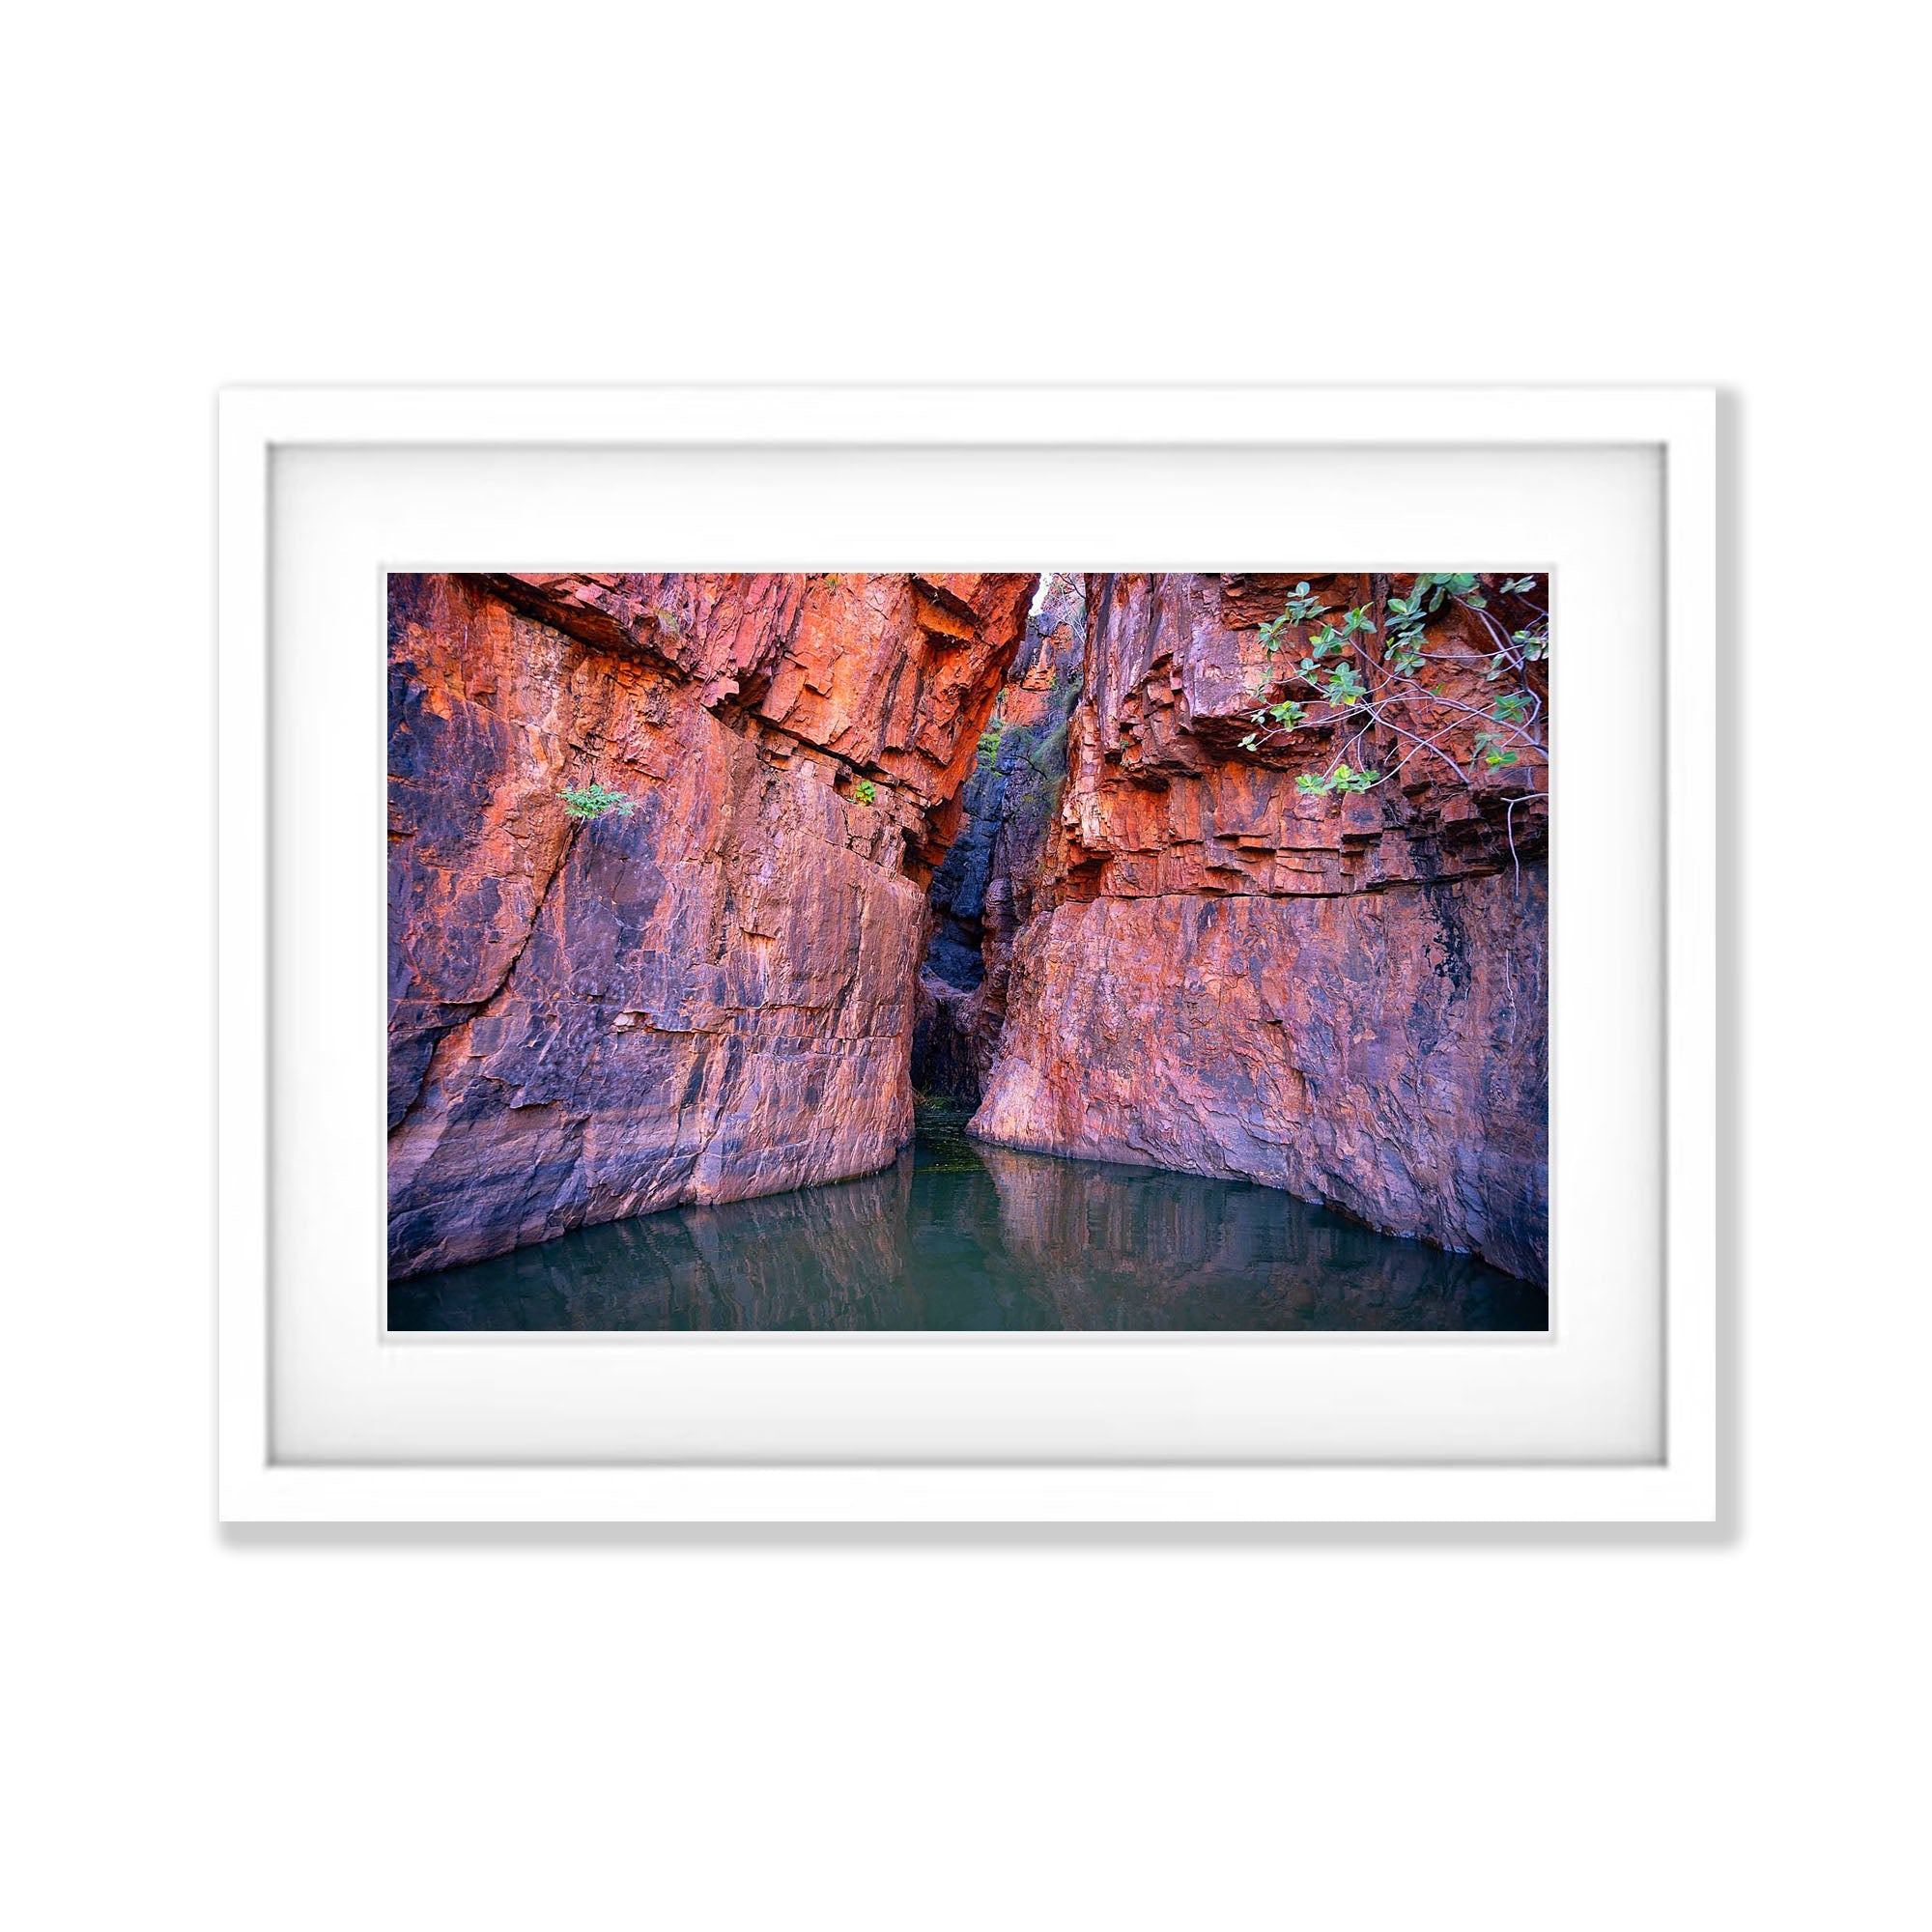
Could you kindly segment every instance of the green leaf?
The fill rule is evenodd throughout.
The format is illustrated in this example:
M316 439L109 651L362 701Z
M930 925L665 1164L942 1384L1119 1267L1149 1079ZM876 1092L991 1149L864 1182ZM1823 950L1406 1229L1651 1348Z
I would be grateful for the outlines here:
M619 791L594 782L587 786L579 788L565 787L560 792L568 817L580 822L589 822L612 812L627 818L635 809L635 802Z

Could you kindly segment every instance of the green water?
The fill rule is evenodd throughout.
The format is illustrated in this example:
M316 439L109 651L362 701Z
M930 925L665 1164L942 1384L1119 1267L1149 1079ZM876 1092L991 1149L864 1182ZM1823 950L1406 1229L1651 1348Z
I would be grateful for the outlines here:
M713 1208L685 1208L587 1229L508 1255L391 1285L389 1321L392 1330L1371 1330L1544 1329L1548 1324L1547 1294L1476 1260L1379 1235L1270 1188L1169 1172L1021 1153L967 1140L959 1114L923 1107L918 1140L894 1169L861 1179Z

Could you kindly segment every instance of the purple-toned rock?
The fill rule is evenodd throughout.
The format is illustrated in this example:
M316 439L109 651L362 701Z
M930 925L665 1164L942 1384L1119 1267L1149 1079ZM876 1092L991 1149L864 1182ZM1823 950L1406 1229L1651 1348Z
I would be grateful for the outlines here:
M1294 781L1350 750L1358 769L1392 770L1409 741L1435 739L1467 768L1492 644L1471 613L1450 609L1432 634L1432 689L1392 730L1371 731L1358 749L1322 725L1242 749L1263 691L1279 697L1299 648L1269 658L1258 627L1277 614L1295 577L1137 576L1087 578L1086 685L1069 731L1067 779L1036 903L1013 947L1003 1026L971 1131L1020 1148L1251 1178L1339 1208L1385 1231L1473 1252L1529 1280L1547 1278L1547 939L1545 773L1539 759L1464 783L1439 759L1414 757L1398 782L1360 796L1307 796ZM1337 610L1367 605L1381 635L1387 598L1408 580L1312 576L1315 590Z
M888 1164L912 1131L907 1068L930 869L946 855L980 733L1020 639L1035 581L1030 575L528 575L392 577L390 587L390 1251L394 1277L495 1254L588 1224L687 1202L722 1202L863 1174ZM626 809L573 822L560 793L595 782L624 795Z

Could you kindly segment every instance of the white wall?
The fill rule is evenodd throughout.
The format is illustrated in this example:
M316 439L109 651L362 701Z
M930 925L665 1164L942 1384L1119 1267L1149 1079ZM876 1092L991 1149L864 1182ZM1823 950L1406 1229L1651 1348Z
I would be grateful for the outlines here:
M1924 1829L1923 1157L1924 811L1905 810L1924 635L1923 207L1907 194L1921 66L1861 3L1791 21L1722 6L1090 10L675 11L411 6L31 10L9 29L5 553L12 753L7 1092L18 1142L5 1375L8 1852L0 1885L20 1926L1361 1926L1901 1925L1925 1908L1906 1837ZM219 1535L213 1522L210 1134L212 390L233 380L1207 377L1320 380L1713 380L1730 390L1733 1205L1735 1521L1721 1537Z

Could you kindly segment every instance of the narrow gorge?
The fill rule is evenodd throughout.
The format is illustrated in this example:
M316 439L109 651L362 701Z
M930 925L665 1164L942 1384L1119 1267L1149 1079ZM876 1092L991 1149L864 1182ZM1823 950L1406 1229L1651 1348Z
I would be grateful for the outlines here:
M1283 628L1297 594L1377 639L1396 639L1414 578L1308 574L497 574L390 579L390 1276L397 1282L511 1255L594 1226L807 1190L815 1214L859 1197L826 1185L906 1166L918 1117L966 1122L959 1157L1008 1204L1083 1174L1117 1189L1137 1170L1212 1181L1231 1228L1258 1186L1359 1227L1539 1285L1547 1278L1547 766L1541 755L1479 756L1498 635L1526 620L1528 579L1449 599L1429 622L1427 712L1282 704L1314 621ZM1378 759L1371 785L1337 754Z

